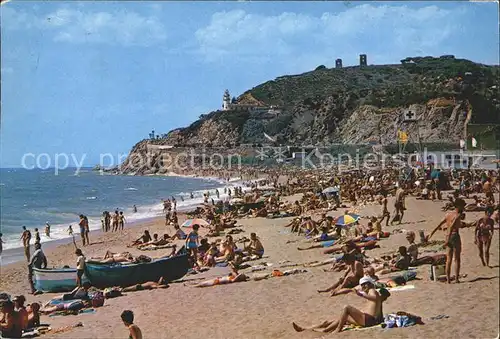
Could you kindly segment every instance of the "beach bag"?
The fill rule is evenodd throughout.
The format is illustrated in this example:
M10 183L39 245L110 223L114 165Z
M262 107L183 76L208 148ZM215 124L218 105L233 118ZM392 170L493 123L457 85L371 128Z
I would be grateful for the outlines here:
M91 297L91 301L92 307L100 307L104 305L105 298L103 293L100 291L96 292L94 292Z

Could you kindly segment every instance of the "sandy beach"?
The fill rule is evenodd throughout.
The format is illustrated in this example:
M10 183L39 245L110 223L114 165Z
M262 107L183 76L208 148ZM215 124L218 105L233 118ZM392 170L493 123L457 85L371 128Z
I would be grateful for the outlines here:
M339 334L296 333L291 326L292 321L307 324L338 317L343 305L361 306L364 302L354 294L331 297L317 293L317 289L328 286L344 273L322 271L326 266L307 268L307 273L205 288L193 288L194 282L172 283L168 289L128 293L124 296L106 300L105 306L97 309L95 313L75 316L42 317L42 322L50 324L53 329L82 322L83 326L52 337L95 338L116 338L128 336L128 332L120 320L120 313L125 309L132 309L145 338L196 338L202 336L217 338L314 338L340 335L345 338L370 337L385 337L404 338L408 337L447 338L465 337L480 338L493 338L497 336L499 325L499 234L495 234L493 239L490 268L481 265L473 239L473 229L463 229L462 273L467 275L459 285L429 281L429 265L418 267L418 279L410 282L414 289L394 292L384 305L384 313L404 311L421 316L425 324L406 328L388 329L374 328L346 331ZM277 219L256 218L238 220L245 232L234 237L247 236L256 231L266 249L266 255L255 263L266 262L272 264L267 271L281 267L280 262L299 264L328 258L321 249L298 251L296 246L305 244L304 238L293 235L284 226L291 218ZM173 227L165 227L163 219L159 218L118 233L101 234L98 239L92 236L93 245L82 248L86 257L103 256L107 249L115 252L129 250L124 246L139 237L144 229L160 234L173 232ZM396 229L417 231L422 229L429 233L439 222L443 215L440 203L407 198L408 209L403 224L384 228L391 233ZM45 302L56 294L27 295L29 289L24 261L2 267L0 290L28 296L28 302ZM74 245L70 243L46 250L50 266L75 265ZM398 246L407 244L403 233L397 233L379 242L380 248L366 252L370 257L395 251ZM220 276L228 272L226 268L216 268L202 274L187 276L186 279ZM363 216L376 215L380 209L380 205L367 205L357 210ZM170 249L144 252L132 250L132 254L145 254L156 258L168 254ZM467 221L476 220L482 213L467 213ZM435 234L435 240L444 240L444 233ZM437 320L430 319L439 315L450 316ZM338 211L330 213L335 216L343 213Z

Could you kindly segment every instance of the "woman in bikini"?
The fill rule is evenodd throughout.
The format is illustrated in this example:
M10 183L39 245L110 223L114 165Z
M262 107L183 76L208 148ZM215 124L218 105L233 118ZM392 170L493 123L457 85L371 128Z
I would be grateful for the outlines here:
M485 211L485 215L477 221L475 231L475 239L474 243L478 246L479 254L483 266L489 266L489 251L493 234L494 228L494 222L491 216L493 213L493 209L489 208Z

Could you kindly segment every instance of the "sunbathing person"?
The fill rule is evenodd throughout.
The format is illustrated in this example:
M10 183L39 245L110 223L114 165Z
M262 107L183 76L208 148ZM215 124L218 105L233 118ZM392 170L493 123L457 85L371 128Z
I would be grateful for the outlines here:
M345 273L343 277L330 287L322 290L318 290L319 293L331 292L331 296L335 296L338 291L344 288L351 288L355 287L358 283L359 279L363 277L363 264L355 259L354 254L350 253L345 254L342 260L349 266Z
M142 249L149 246L164 246L170 243L170 237L168 234L164 234L163 237L164 238L158 239L158 234L154 234L154 239L146 244L143 244L138 246L138 249Z
M91 307L91 302L86 300L73 300L65 303L61 303L54 305L48 305L44 307L40 310L40 313L44 314L48 314L60 311L70 311L77 312L82 309L84 308Z
M484 211L487 209L488 205L485 203L475 195L473 196L474 202L466 205L464 209L466 212L479 211Z
M161 288L167 288L170 286L169 285L165 283L165 281L163 277L162 277L157 281L159 282L155 282L151 281L140 284L130 286L119 289L120 292L132 292L136 291L149 290Z
M33 303L29 305L27 305L28 319L28 328L32 328L40 326L40 304L38 303Z
M368 277L372 279L373 281L377 282L379 279L377 275L375 275L375 269L371 266L370 266L364 269L364 277ZM353 288L345 288L337 289L334 294L333 292L331 296L335 296L343 294L347 294L353 292L355 292L360 287L359 285Z
M386 301L390 294L386 289L381 289L379 293L375 288L375 283L370 277L362 277L359 281L362 291L355 290L357 295L368 300L365 311L362 311L352 306L345 306L339 319L335 321L326 321L310 327L304 327L292 322L294 328L297 332L301 332L305 330L310 330L327 333L332 331L341 332L345 324L350 324L358 326L367 327L378 325L384 321L383 314L383 302Z
M128 254L126 256L118 255L114 255L110 257L103 259L94 259L96 258L87 259L86 263L97 264L102 264L123 263L133 263L134 261L134 257L128 252L124 252Z
M141 244L145 244L151 241L152 239L148 230L145 230L143 235L140 237L130 245L126 247L134 247Z
M260 240L256 235L256 233L251 233L250 236L250 241L249 245L244 247L244 251L248 253L250 255L256 255L260 257L262 257L264 253L264 248Z
M185 240L187 236L184 231L181 230L179 226L180 225L174 225L175 233L170 239L173 241L173 240L177 239L181 240Z
M230 273L226 276L218 278L212 279L207 280L194 285L194 287L206 287L225 284L247 281L249 277L242 273L239 273L233 266L232 268L232 272Z
M396 258L389 263L385 263L376 267L375 268L375 272L380 272L380 274L385 274L397 271L406 270L409 268L411 261L411 257L408 255L406 246L400 246L398 250L398 254Z
M62 300L72 300L77 299L88 300L89 298L88 291L91 286L90 282L87 281L83 283L82 287L77 286L77 287L70 292L71 293L64 294L61 296Z
M359 243L353 242L352 243L354 247L360 250L364 248L365 249L372 249L377 247L377 240L370 240L368 241ZM339 247L334 247L326 250L322 253L326 254L329 254L338 253L342 251L342 246L337 246Z

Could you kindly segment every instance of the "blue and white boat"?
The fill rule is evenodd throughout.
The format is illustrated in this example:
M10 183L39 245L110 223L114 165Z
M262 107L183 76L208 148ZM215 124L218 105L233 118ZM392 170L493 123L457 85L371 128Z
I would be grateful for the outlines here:
M36 291L37 290L45 292L68 292L73 290L76 286L77 271L76 268L47 269L41 269L33 268L33 280ZM82 282L88 281L84 274L82 278Z

